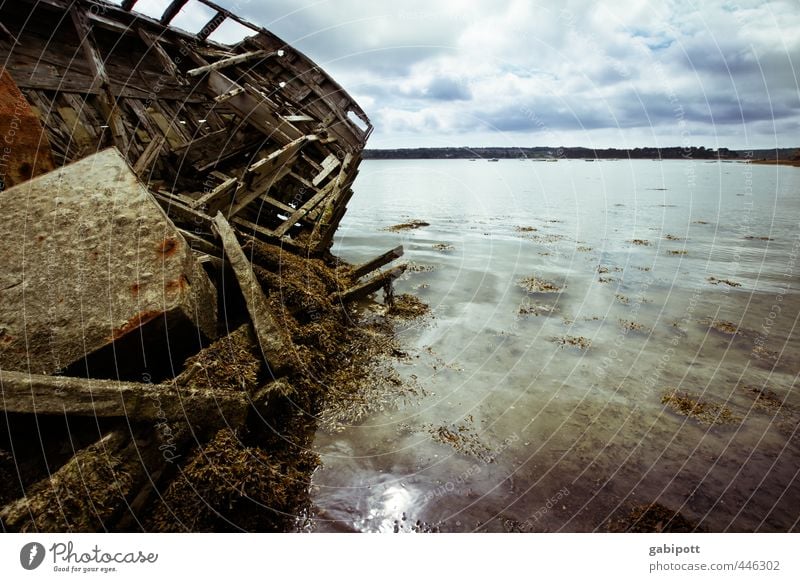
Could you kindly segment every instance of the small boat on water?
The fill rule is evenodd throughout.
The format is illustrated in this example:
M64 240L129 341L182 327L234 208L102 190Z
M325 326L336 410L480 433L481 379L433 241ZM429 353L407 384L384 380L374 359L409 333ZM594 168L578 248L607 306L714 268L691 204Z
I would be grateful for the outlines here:
M487 161L492 162L497 162L500 160L497 158L490 158L492 159L488 159Z

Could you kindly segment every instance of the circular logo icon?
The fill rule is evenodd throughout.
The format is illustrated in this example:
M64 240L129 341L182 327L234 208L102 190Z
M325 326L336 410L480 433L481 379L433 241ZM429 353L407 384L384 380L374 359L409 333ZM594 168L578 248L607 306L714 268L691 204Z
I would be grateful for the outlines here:
M43 545L37 542L30 542L23 546L20 552L20 562L23 568L27 570L33 570L41 565L45 557L45 549Z

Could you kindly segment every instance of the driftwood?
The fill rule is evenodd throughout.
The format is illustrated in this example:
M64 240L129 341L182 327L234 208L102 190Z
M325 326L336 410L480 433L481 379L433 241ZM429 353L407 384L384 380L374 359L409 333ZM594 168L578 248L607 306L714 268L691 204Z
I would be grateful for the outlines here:
M229 425L237 426L245 420L248 404L246 394L223 391L202 390L189 387L179 387L172 384L152 384L29 374L20 372L4 371L0 373L0 383L5 411L16 413L67 415L101 417L123 417L135 421L158 422L176 420L184 420L195 426L218 427Z
M274 55L283 56L283 51L273 52L262 50L258 50L222 59L214 63L189 70L187 73L188 76L197 76L211 71L215 71L235 65L243 64L250 61L260 59L262 60Z
M252 267L241 247L231 226L222 214L218 213L214 220L215 225L220 236L227 260L231 266L238 282L260 346L265 360L274 374L279 370L285 367L286 363L283 359L286 347L284 332L279 326L267 303L266 298L253 272Z
M166 440L162 431L138 430L132 433L121 429L107 434L97 442L78 452L62 467L51 476L31 486L24 497L8 504L0 510L0 520L9 531L89 532L104 531L124 516L143 489L148 490L165 465L175 461L177 445L184 446L191 434L187 431L181 433L170 431Z
M350 274L353 279L358 279L403 256L404 252L404 246L400 245L363 264L353 267Z
M335 296L335 300L345 304L357 300L362 299L381 288L388 288L392 281L400 276L405 272L407 265L400 265L387 271L381 273L368 280L365 282L339 293Z

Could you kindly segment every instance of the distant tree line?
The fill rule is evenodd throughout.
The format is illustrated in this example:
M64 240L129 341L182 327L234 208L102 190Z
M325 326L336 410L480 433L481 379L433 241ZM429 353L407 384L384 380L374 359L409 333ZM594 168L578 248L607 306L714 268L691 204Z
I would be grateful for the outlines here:
M793 148L746 150L731 150L727 148L713 149L693 146L658 148L650 147L627 149L608 148L604 149L593 149L581 147L533 147L529 148L491 147L473 147L415 148L393 149L368 149L363 152L364 159L517 159L546 159L550 158L581 159L749 159L757 160L762 159L800 159L800 150Z

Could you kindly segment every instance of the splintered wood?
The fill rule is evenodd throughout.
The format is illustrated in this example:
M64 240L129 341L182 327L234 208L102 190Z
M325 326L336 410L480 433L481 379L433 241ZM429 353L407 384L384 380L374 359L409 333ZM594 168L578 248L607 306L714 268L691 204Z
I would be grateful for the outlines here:
M208 0L190 0L215 15L196 35L168 25L191 1L172 0L158 19L135 13L136 0L113 4L99 0L19 0L0 4L0 127L17 126L13 156L3 158L0 208L8 215L0 252L11 260L0 280L6 311L0 330L0 394L5 422L0 450L35 441L47 472L18 475L21 488L0 487L0 527L13 531L81 531L142 529L140 518L186 468L169 468L193 446L203 447L226 431L230 439L251 430L253 416L282 414L277 401L297 398L307 384L292 359L292 351L314 349L291 344L297 323L286 323L286 301L261 283L286 272L264 247L291 254L293 269L313 268L326 273L318 302L329 307L331 321L338 321L345 303L357 301L382 288L391 302L391 285L405 265L374 273L404 254L400 246L353 269L333 272L338 262L329 249L347 207L371 124L359 105L318 66L276 36ZM228 19L252 30L252 35L231 46L212 41L213 33ZM72 454L63 455L64 443L39 424L67 419ZM263 249L247 256L242 247Z
M57 164L69 163L110 145L118 147L139 176L151 183L151 190L167 187L170 195L187 204L175 205L160 199L175 224L215 244L212 233L196 223L208 223L218 212L259 226L250 233L271 243L284 238L307 254L321 255L329 249L339 216L343 214L362 151L372 127L363 111L335 81L275 35L203 0L194 0L219 11L198 36L167 26L188 2L171 2L158 20L131 12L137 3L128 1L119 7L92 0L74 5L22 0L0 6L0 19L14 36L24 34L25 43L13 43L9 37L0 37L5 68L41 119ZM206 37L228 18L251 29L254 34L235 46L222 45ZM181 207L187 206L204 217L199 221ZM350 114L362 120L365 130L349 119Z

